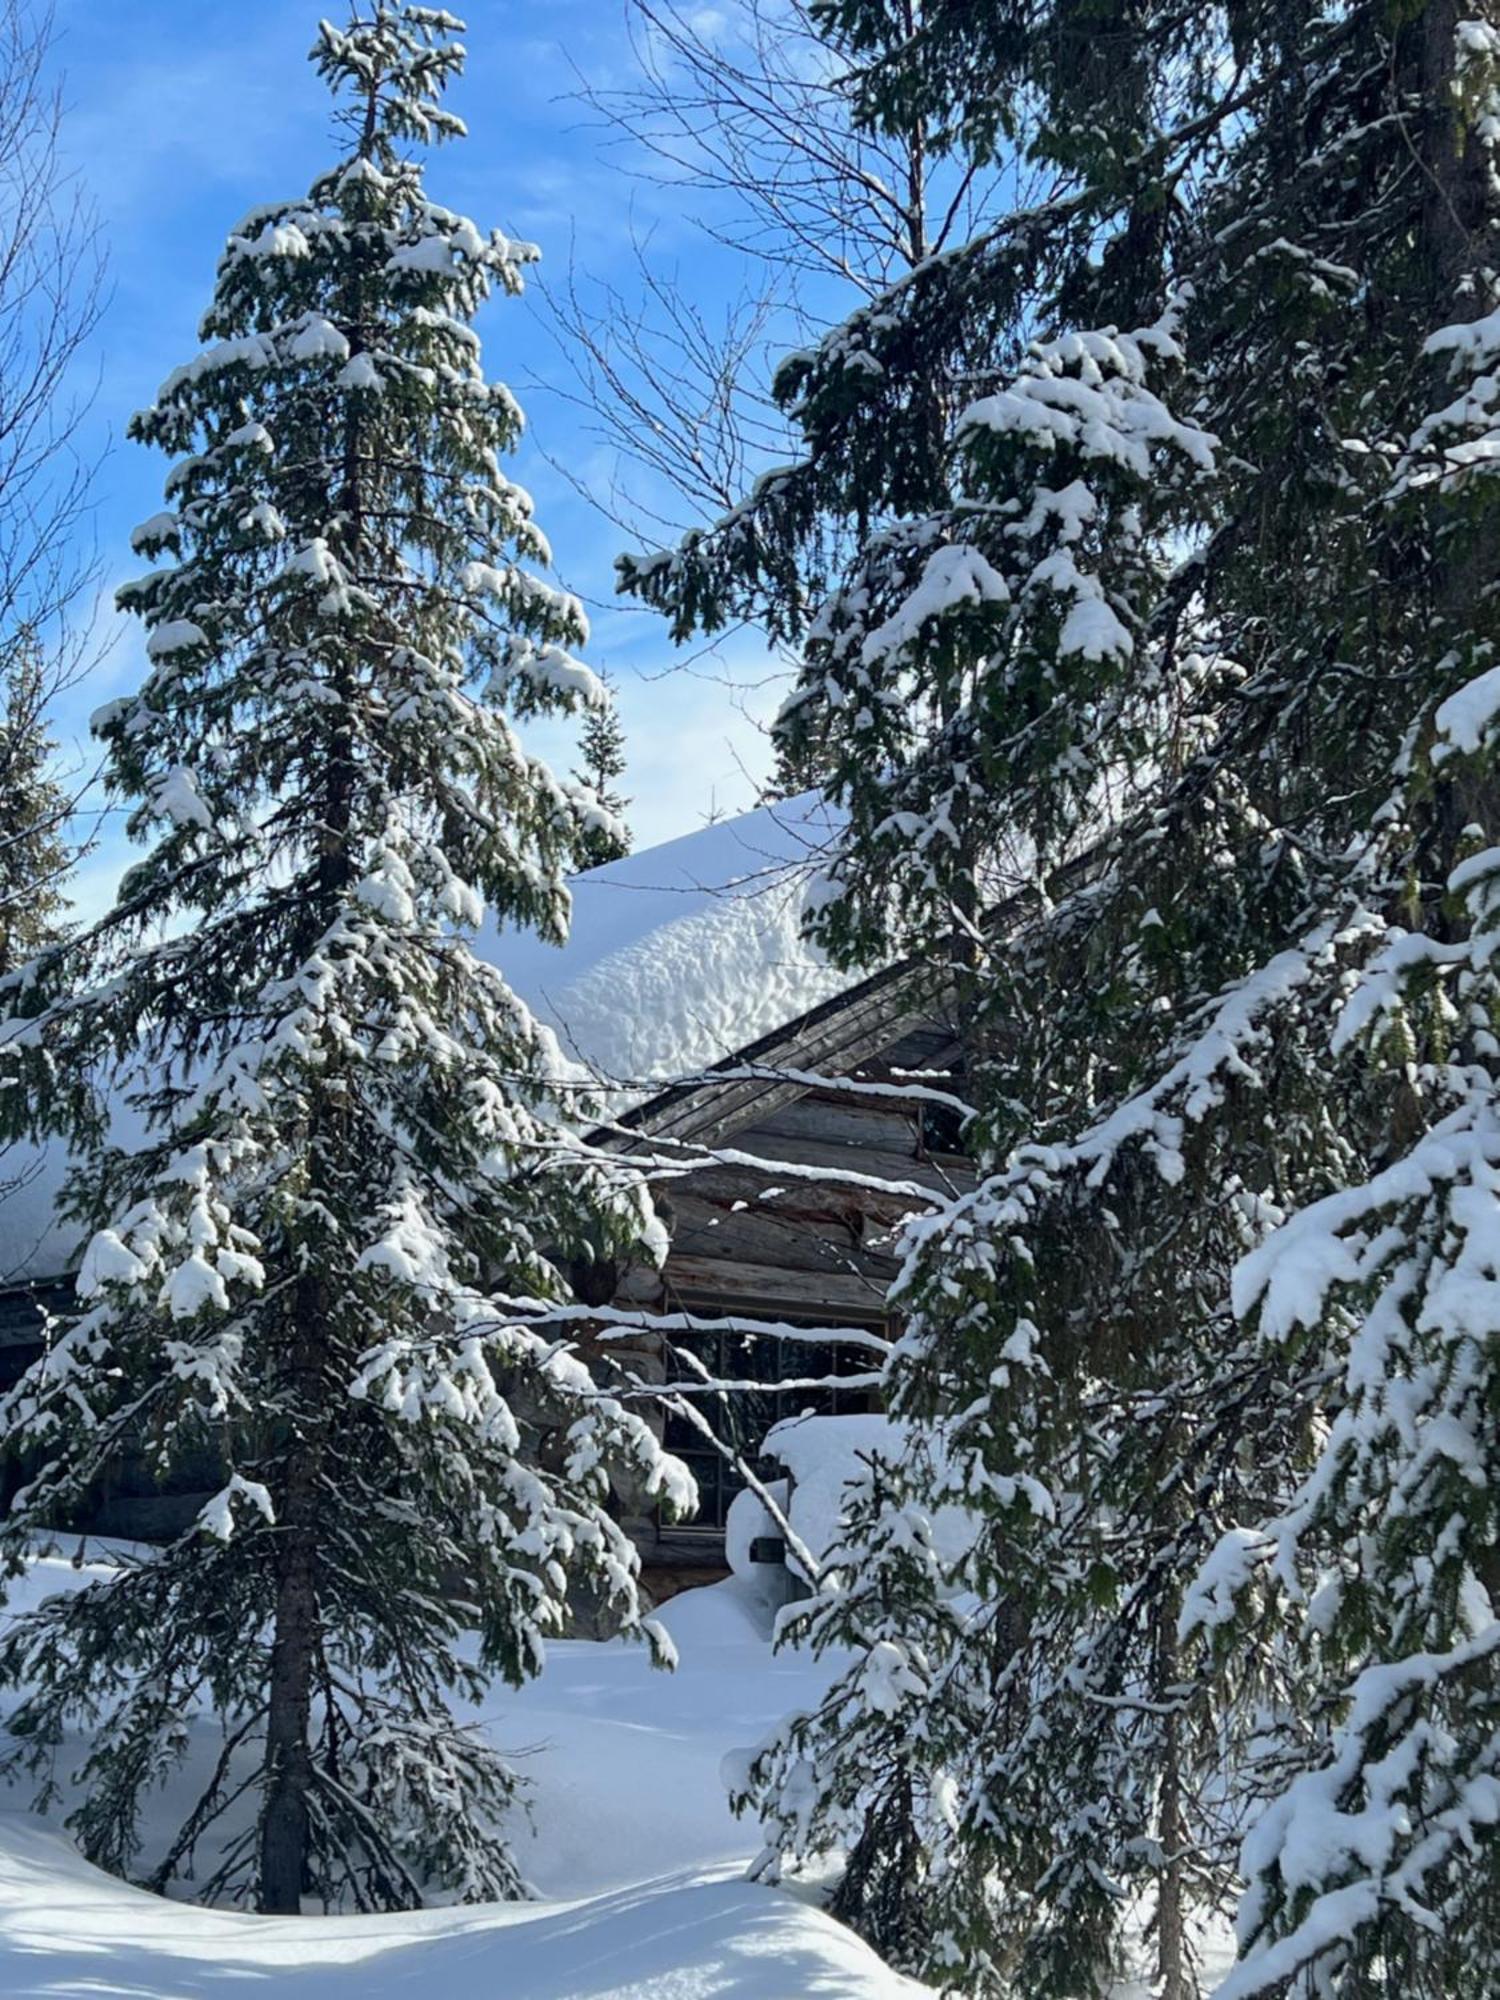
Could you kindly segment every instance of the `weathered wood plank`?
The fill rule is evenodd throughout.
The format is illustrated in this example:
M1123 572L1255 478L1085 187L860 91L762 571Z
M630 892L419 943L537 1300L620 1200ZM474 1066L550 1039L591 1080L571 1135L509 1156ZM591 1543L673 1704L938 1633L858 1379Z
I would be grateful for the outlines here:
M702 1258L669 1259L663 1274L638 1266L623 1274L616 1303L648 1312L738 1312L752 1318L772 1320L789 1316L832 1325L878 1325L884 1316L885 1281L831 1273L801 1272L737 1261Z
M735 1143L742 1146L749 1134L761 1132L792 1138L807 1138L821 1143L865 1148L898 1156L917 1155L921 1120L908 1108L896 1103L877 1104L848 1097L841 1099L834 1093L810 1092L800 1098L774 1108L741 1131Z
M795 1270L845 1270L890 1281L898 1267L888 1230L859 1214L852 1219L832 1215L788 1214L764 1205L727 1206L693 1197L682 1197L672 1203L669 1221L674 1249L678 1254L776 1265Z
M790 1271L768 1265L670 1255L665 1268L667 1293L686 1299L719 1300L732 1304L760 1306L812 1317L879 1319L885 1315L883 1286L851 1275Z
M862 1217L870 1227L890 1228L905 1215L937 1198L936 1193L918 1195L814 1178L777 1177L777 1161L757 1162L748 1158L742 1165L706 1162L656 1184L657 1197L671 1206L691 1194L728 1204L740 1199L761 1211L790 1219L819 1217L854 1225Z

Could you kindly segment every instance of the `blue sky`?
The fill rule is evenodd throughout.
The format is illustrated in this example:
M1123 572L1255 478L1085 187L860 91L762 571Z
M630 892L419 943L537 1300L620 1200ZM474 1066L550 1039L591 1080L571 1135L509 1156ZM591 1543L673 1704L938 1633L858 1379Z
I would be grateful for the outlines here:
M139 567L127 546L130 527L157 510L166 460L124 439L124 424L172 367L192 354L222 241L246 208L301 191L332 156L327 95L306 59L320 9L304 0L58 0L56 57L67 99L64 145L99 209L109 256L110 302L87 359L99 382L85 442L102 452L95 522L104 594ZM735 277L697 231L690 201L630 174L618 147L576 98L578 71L601 87L623 78L630 60L621 0L477 0L465 13L470 65L452 101L470 125L470 139L437 150L428 181L435 198L542 246L543 271L631 283L631 230L650 235L653 260L689 272L700 297ZM488 370L519 393L531 426L513 471L533 491L563 579L588 600L595 634L588 658L615 678L632 761L626 782L639 846L691 830L712 813L747 806L768 763L761 722L776 703L763 652L752 634L733 635L711 655L677 655L655 617L612 600L611 567L623 535L576 492L558 466L598 488L609 468L583 417L557 389L567 386L566 368L535 300L494 300L481 321ZM140 635L124 627L100 669L60 718L70 746L85 744L87 712L141 675ZM107 836L81 883L80 905L96 907L122 864L119 840ZM542 748L563 762L568 743L551 733Z

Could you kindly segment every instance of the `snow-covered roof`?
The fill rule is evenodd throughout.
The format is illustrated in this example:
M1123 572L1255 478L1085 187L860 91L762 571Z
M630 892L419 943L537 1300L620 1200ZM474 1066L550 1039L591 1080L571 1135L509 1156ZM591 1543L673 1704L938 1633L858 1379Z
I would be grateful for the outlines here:
M855 981L836 971L800 936L803 910L837 820L825 801L812 794L726 820L574 878L572 935L560 949L533 935L488 925L476 946L556 1034L566 1057L633 1094L712 1065L790 1022ZM79 1248L79 1230L58 1220L55 1206L67 1169L67 1148L56 1140L37 1148L13 1147L0 1156L0 1287L55 1276L68 1269Z
M556 1030L566 1055L616 1084L638 1088L689 1075L734 1054L854 983L854 975L839 973L800 934L807 897L838 820L819 795L809 794L726 820L574 878L572 934L561 950L531 934L485 932L478 946L540 1018Z

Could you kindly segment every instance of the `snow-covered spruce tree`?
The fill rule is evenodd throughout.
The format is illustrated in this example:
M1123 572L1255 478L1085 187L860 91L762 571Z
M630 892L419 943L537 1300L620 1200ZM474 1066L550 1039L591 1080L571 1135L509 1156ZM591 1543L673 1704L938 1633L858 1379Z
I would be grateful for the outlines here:
M620 587L668 614L679 638L745 617L800 651L803 667L774 732L783 769L804 779L815 773L851 817L817 932L838 957L866 962L894 950L929 956L940 931L945 955L971 957L973 915L1002 881L1029 880L1033 857L1016 857L1003 805L1017 762L1034 778L1046 760L1059 775L1069 761L1056 730L1072 727L1046 692L1046 645L1032 607L1001 605L990 569L1008 583L1031 542L1035 597L1049 586L1042 551L1049 538L1063 549L1053 593L1061 622L1069 611L1068 549L1093 557L1108 526L1065 517L1005 522L968 476L976 450L970 415L986 396L1013 388L1033 333L1056 338L1151 327L1167 305L1160 250L1172 212L1170 161L1155 147L1130 184L1113 158L1098 169L1085 77L1106 81L1077 55L1106 36L1097 5L994 8L968 34L1004 44L1004 68L974 85L972 59L927 78L919 56L933 38L952 35L954 10L852 0L816 10L836 48L830 59L858 83L860 60L893 79L864 106L867 122L893 139L920 130L928 153L954 147L964 84L980 98L975 140L956 168L984 177L1014 150L1054 191L1036 206L990 216L974 239L928 255L775 374L775 398L803 435L799 458L762 476L740 505L669 552L620 559ZM1164 10L1144 8L1141 29L1109 35L1108 96L1117 148L1145 145L1166 105L1149 72L1175 31ZM1195 104L1204 87L1202 49L1178 36L1178 92ZM1100 777L1091 752L1106 730L1095 724L1075 746L1071 790ZM1119 363L1055 349L1044 367L1063 377ZM1036 122L1037 81L1052 88L1054 117ZM1093 255L1113 229L1133 254ZM1107 605L1114 581L1100 576L1094 586Z
M1494 975L1497 863L1496 670L1500 495L1494 476L1500 301L1494 271L1500 197L1495 150L1500 97L1500 16L1448 6L1425 9L1390 45L1387 72L1404 97L1409 148L1424 170L1385 268L1385 351L1366 359L1366 423L1343 434L1374 492L1362 554L1373 581L1394 549L1406 553L1398 597L1351 579L1346 625L1367 642L1349 657L1372 676L1403 730L1366 842L1392 885L1359 966L1321 999L1330 1045L1386 1082L1388 1127L1345 1184L1292 1216L1237 1272L1235 1305L1280 1362L1324 1346L1338 1370L1315 1460L1299 1489L1269 1521L1243 1520L1225 1539L1192 1602L1189 1622L1232 1655L1243 1630L1276 1616L1299 1646L1299 1704L1267 1737L1274 1783L1245 1843L1240 1963L1221 1989L1226 1996L1434 1996L1493 1990L1500 1977L1500 1581L1494 1496L1499 1479L1496 1265L1500 1002ZM1368 105L1352 137L1370 152Z
M840 1892L848 1913L962 1992L1099 1995L1111 1977L1135 1890L1146 1889L1163 1993L1190 1991L1193 1911L1230 1884L1235 1830L1292 1768L1312 1764L1304 1816L1280 1804L1251 1844L1245 1991L1436 1992L1486 1988L1494 1850L1462 1868L1443 1839L1482 1841L1483 1783L1462 1806L1420 1759L1375 1771L1388 1726L1337 1734L1351 1664L1407 1637L1412 1582L1399 1565L1350 1593L1339 1651L1255 1606L1216 1650L1193 1650L1200 1625L1226 1633L1237 1580L1265 1573L1238 1538L1267 1511L1283 1522L1311 1440L1343 1434L1350 1303L1236 1332L1229 1273L1273 1223L1374 1172L1452 1100L1456 1025L1429 944L1397 940L1415 987L1412 1018L1376 1022L1377 1062L1334 1026L1336 999L1394 929L1443 939L1491 794L1424 756L1440 714L1491 656L1494 535L1479 494L1490 429L1488 25L1443 7L1205 11L1183 62L1181 17L1134 8L1090 65L1098 9L1058 7L1029 51L1012 9L938 10L881 88L962 90L977 131L1018 65L1043 93L1042 146L1072 151L1077 187L1016 228L1055 245L1043 325L1153 284L1180 297L1196 422L1219 439L1217 482L1194 488L1198 541L1137 635L1128 714L1161 703L1136 748L1105 707L1094 753L1108 786L1084 882L1044 875L1024 937L980 962L995 1033L977 1137L987 1181L947 1216L913 1229L897 1302L910 1321L889 1373L892 1407L916 1432L909 1462L870 1482L807 1630L857 1652L817 1715L795 1719L752 1768L748 1790L784 1858L833 1847L875 1859L898 1787L916 1795L923 1869L912 1897L876 1868L868 1901L853 1866ZM1435 1510L1411 1559L1444 1615L1487 1616L1466 1577L1484 1577L1482 1502L1446 1570ZM928 293L914 281L871 315L870 399L891 394L892 366L917 353ZM1305 1568L1386 1562L1367 1513L1324 1511ZM981 1517L959 1555L912 1557L946 1498ZM1457 313L1432 350L1470 371L1438 416L1428 415L1422 344ZM1368 1242L1398 1269L1417 1213L1389 1232L1391 1183L1375 1179ZM1368 1284L1377 1268L1329 1243L1331 1210L1313 1209L1327 1254L1320 1283ZM1471 475L1466 499L1397 462L1406 438ZM1333 1789L1352 1819L1330 1851L1310 1839ZM1448 1897L1437 1910L1410 1906L1413 1851ZM1025 832L1034 794L1025 781L987 807ZM695 548L658 576L704 592ZM1441 1698L1414 1713L1446 1742L1454 1717ZM1090 217L1089 256L1068 263L1070 217ZM1194 1584L1202 1559L1228 1522L1238 1529ZM958 256L932 296L962 296ZM973 250L970 284L1003 232ZM922 814L890 833L926 837Z
M468 940L484 909L558 937L567 919L560 870L577 857L588 807L525 752L504 715L597 700L598 684L567 650L585 635L579 605L520 565L547 559L527 498L499 469L521 421L509 392L484 380L470 318L493 285L514 292L531 252L433 203L405 147L462 132L440 97L463 60L450 15L383 3L319 34L313 58L336 98L348 148L306 197L255 210L228 241L198 356L174 374L132 431L175 455L167 509L135 537L161 565L121 594L148 626L149 679L98 717L116 792L138 798L132 830L156 838L87 948L46 955L10 984L11 1025L38 1081L33 1118L61 1115L86 1077L133 1107L144 1136L111 1149L97 1117L72 1200L96 1227L78 1282L84 1305L7 1402L4 1424L32 1470L3 1527L13 1567L36 1525L63 1522L127 1444L168 1472L189 1457L216 1462L219 1490L192 1528L155 1555L21 1618L6 1631L0 1672L25 1691L11 1726L41 1772L71 1724L90 1735L70 1823L91 1858L162 1887L200 1871L202 1895L250 1894L264 1911L295 1911L305 1896L375 1908L522 1889L499 1822L517 1787L511 1768L451 1702L535 1673L579 1579L642 1632L634 1551L610 1513L611 1476L681 1503L691 1486L642 1421L598 1388L557 1329L506 1303L566 1296L552 1259L583 1259L655 1228L641 1197L571 1138L552 1087L553 1045ZM142 1796L186 1765L197 1799L165 1849L145 1848Z
M65 933L68 901L65 884L78 856L69 835L74 801L56 773L56 747L48 728L47 709L58 683L32 630L24 627L8 647L0 649L0 975L13 970ZM0 1142L0 1201L12 1193L33 1174L35 1161L29 1150ZM11 1093L16 1073L9 1064L0 1064L0 1099Z
M1181 362L1170 283L1155 235L1136 227L1167 167L1154 157L1138 186L1085 177L1043 212L1015 217L891 293L782 372L810 441L805 467L764 482L743 510L672 557L625 571L625 581L689 621L772 602L790 629L799 605L785 579L822 507L841 508L865 537L845 577L803 628L805 671L781 721L786 740L812 742L852 820L817 929L846 961L904 948L935 965L957 958L982 1149L997 1163L1018 1134L1058 1137L1155 1042L1171 951L1156 937L1149 868L1102 884L1068 903L1034 962L989 957L986 910L1009 880L1022 882L1041 911L1067 882L1057 868L1186 762L1229 668L1192 647L1186 584L1170 538L1208 508L1214 439L1173 413ZM1061 1578L1070 1615L1107 1587L1108 1563L1079 1560L1090 1503L1059 1506L1038 1475L1038 1456L1069 1449L1088 1279L1076 1258L1050 1362L1027 1330L1026 1287L996 1278L1000 1203L929 1241L894 1300L917 1320L890 1378L893 1408L914 1430L908 1463L883 1470L856 1506L822 1598L793 1625L811 1644L855 1647L857 1662L816 1714L799 1717L752 1763L738 1796L763 1814L782 1857L846 1851L835 1906L900 1960L973 1988L1025 1969L1019 1991L1094 1979L1110 1960L1118 1923L1098 1852L1151 1837L1161 1800L1140 1783L1120 1788L1121 1837L1075 1813L1071 1887L1055 1869L1054 1818L1034 1786L998 1828L963 1793L980 1774L974 1757L1023 1724L1032 1698L1050 1588ZM1132 1605L1127 1642L1167 1681L1168 1594L1156 1588ZM1111 1739L1083 1703L1082 1746L1114 1750L1111 1770L1076 1774L1093 1795L1144 1753L1139 1713ZM943 479L919 483L921 415L935 373L947 408ZM923 1524L948 1501L989 1514L988 1530L943 1556ZM1114 301L1140 330L1070 329L1068 314ZM1017 1517L1047 1515L1058 1538L1023 1568ZM1004 1412L965 1435L952 1416L1009 1383ZM1134 1528L1153 1554L1171 1540L1176 1494ZM1118 1393L1141 1407L1148 1370L1137 1327L1135 1364ZM942 1324L943 1357L919 1369L919 1332ZM1104 229L1109 280L1092 270L1084 246ZM1223 1329L1189 1296L1208 1346ZM1040 293L1056 334L1033 342ZM1053 1407L1039 1407L1037 1380L1058 1385ZM1032 1892L1049 1879L1056 1924ZM1235 1208L1214 1221L1239 1244ZM980 1237L968 1272L961 1239Z
M598 866L629 855L633 842L625 817L630 802L614 788L627 769L624 731L614 702L609 676L600 677L611 697L606 704L590 706L580 729L579 755L580 767L573 773L577 783L593 795L594 815L584 834L582 850L586 866Z
M939 1856L967 1886L978 1930L955 1935L962 1988L1097 1993L1131 1876L1155 1875L1162 1989L1187 1990L1182 1884L1222 1871L1223 1838L1303 1766L1247 1845L1246 1961L1228 1991L1350 1994L1484 1990L1493 1980L1494 1873L1486 1670L1470 1650L1488 1626L1488 1473L1464 1443L1486 1398L1463 1342L1468 1312L1443 1274L1464 1255L1465 1230L1442 1209L1461 1173L1389 1172L1415 1128L1452 1159L1443 1113L1493 1105L1485 1020L1470 1015L1461 953L1448 974L1450 930L1489 871L1465 863L1494 813L1492 782L1441 754L1443 739L1480 751L1493 629L1494 524L1483 476L1490 433L1491 25L1442 8L1238 19L1255 117L1226 135L1224 166L1208 180L1185 331L1224 468L1195 578L1203 623L1228 663L1183 768L1101 848L1098 879L1043 927L1044 962L1073 931L1088 953L1060 953L1040 993L1081 1085L1076 1111L913 1247L911 1331L892 1380L897 1406L937 1412L980 1453L961 1484L1049 1469L1045 1503L1020 1507L1008 1543L980 1538L979 1613L953 1659L972 1685L997 1606L1019 1597L1024 1631L980 1729L953 1738L973 1779L949 1798ZM1245 1268L1237 1303L1265 1306L1263 1342L1231 1337L1227 1277L1235 1246L1299 1207L1278 1250ZM1302 1451L1327 1425L1332 1442L1307 1490L1258 1534L1255 1505L1294 1484ZM1422 346L1462 378L1431 415ZM1162 1659L1130 1636L1129 1621L1154 1589ZM934 1736L951 1684L936 1674L915 1730ZM1342 1345L1386 1272L1391 1279L1347 1366ZM1194 1585L1197 1554L1224 1519L1239 1525ZM1183 1817L1183 1749L1193 1752L1201 1808ZM1094 1034L1070 999L1080 976L1097 987ZM1204 1625L1221 1633L1215 1657L1194 1656L1183 1639ZM1158 1792L1132 1828L1131 1774ZM1353 980L1356 1009L1336 1028L1336 1002ZM1257 1592L1275 1554L1283 1593Z
M1214 439L1172 413L1181 361L1168 273L1152 240L1112 291L1096 274L1093 304L1146 309L1140 331L1069 330L1067 313L1090 300L1078 267L1083 240L1107 224L1129 242L1149 192L1085 180L1044 214L1021 216L899 288L782 372L810 439L806 470L767 481L738 516L625 580L689 619L770 597L796 616L779 564L797 560L805 520L781 503L812 492L866 531L850 571L805 627L804 675L781 721L786 740L813 742L852 821L817 929L846 961L904 948L935 964L958 959L981 1146L998 1163L1016 1132L1057 1137L1154 1042L1168 953L1150 933L1149 870L1105 884L1069 904L1035 963L989 958L986 912L1009 877L1031 887L1034 912L1060 891L1059 866L1187 759L1226 670L1188 643L1187 598L1170 537L1207 508ZM737 1796L764 1816L779 1857L846 1852L834 1906L902 1962L973 1991L1015 1976L1019 1992L1086 1990L1110 1964L1119 1921L1100 1855L1134 1841L1148 1875L1153 1834L1180 1810L1148 1784L1113 1781L1156 1747L1138 1709L1112 1734L1085 1700L1066 1721L1091 1769L1063 1751L1050 1788L1021 1771L999 1824L980 1792L981 1773L1004 1800L999 1769L975 1762L1023 1730L1048 1659L1111 1583L1110 1560L1086 1549L1098 1493L1059 1505L1046 1457L1071 1449L1080 1379L1077 1317L1086 1311L1090 1266L1071 1257L1050 1358L1028 1314L1027 1286L997 1278L1001 1202L929 1239L894 1300L916 1320L889 1379L894 1410L913 1430L908 1460L871 1480L820 1597L792 1626L807 1643L855 1649L856 1661L815 1714L798 1717L751 1764ZM1161 1635L1175 1623L1168 1592L1139 1591L1099 1677L1115 1684L1144 1649L1158 1682L1176 1677ZM919 492L902 442L937 368L949 406L945 477ZM1131 1528L1139 1550L1169 1546L1190 1475ZM1148 1370L1138 1326L1114 1353L1120 1398L1142 1407ZM948 1504L989 1517L956 1557L925 1524ZM1083 1790L1119 1802L1108 1827L1073 1809ZM1042 287L1056 335L1029 341ZM1023 1551L1030 1518L1054 1529L1046 1548ZM941 1328L942 1355L920 1367L921 1337ZM1190 1294L1207 1346L1223 1330ZM1140 1466L1171 1449L1166 1421ZM1106 949L1120 969L1100 990ZM1018 1259L1026 1224L1009 1216Z

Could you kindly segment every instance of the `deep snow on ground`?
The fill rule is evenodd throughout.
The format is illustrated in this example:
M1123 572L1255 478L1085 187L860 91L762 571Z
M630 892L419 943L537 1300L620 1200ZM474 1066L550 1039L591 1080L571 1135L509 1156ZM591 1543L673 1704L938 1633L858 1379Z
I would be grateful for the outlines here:
M755 1827L732 1818L721 1769L727 1752L760 1742L788 1710L815 1701L830 1670L769 1645L770 1616L733 1583L685 1593L658 1614L677 1644L681 1662L670 1676L651 1667L640 1645L554 1642L545 1674L518 1692L500 1689L491 1732L518 1761L535 1790L535 1834L516 1843L524 1871L545 1895L591 1893L639 1880L643 1873L745 1861L759 1849Z
M618 2000L895 2000L926 1990L891 1973L849 1932L789 1896L739 1880L675 1876L579 1901L491 1906L372 1918L261 1919L161 1902L89 1868L56 1834L0 1813L0 1990L7 2000L200 2000L265 1994L268 2000Z
M727 1750L758 1740L787 1709L815 1695L825 1670L769 1651L768 1619L735 1583L683 1595L662 1613L683 1657L675 1675L653 1670L640 1646L580 1641L553 1644L544 1676L519 1692L498 1686L485 1721L533 1782L534 1833L516 1827L518 1853L541 1901L378 1918L263 1919L164 1902L106 1877L82 1862L55 1825L25 1813L26 1787L11 1791L0 1810L0 1995L6 2000L187 2000L265 1992L270 2000L662 2000L901 2000L927 1990L892 1973L847 1930L797 1898L744 1880L756 1833L729 1815L719 1768ZM0 1618L90 1575L55 1556L37 1563ZM172 1799L159 1814L166 1832Z
M757 1851L756 1830L730 1815L721 1770L726 1753L761 1740L789 1709L817 1699L831 1669L770 1646L771 1614L735 1581L675 1598L657 1615L676 1641L682 1660L674 1673L651 1667L645 1647L635 1642L552 1641L544 1674L517 1691L497 1680L490 1700L472 1712L455 1699L455 1712L482 1725L527 1781L530 1815L517 1814L510 1831L522 1872L542 1896L573 1898L618 1889L669 1871L744 1862ZM217 1753L220 1737L210 1716L189 1716L190 1747L182 1781L162 1800L148 1805L143 1873L180 1821ZM0 1626L48 1595L108 1575L108 1544L87 1542L80 1568L66 1550L40 1559L9 1593ZM56 1763L68 1807L69 1773L81 1760L82 1742L66 1744ZM25 1778L0 1793L0 1809L25 1807L34 1787Z
M500 1686L481 1713L492 1734L531 1779L534 1828L514 1827L518 1854L540 1900L391 1916L266 1919L163 1901L105 1876L80 1860L56 1825L26 1813L27 1788L0 1793L0 2000L407 2000L919 2000L929 1989L895 1974L847 1930L798 1897L744 1879L758 1836L728 1812L721 1771L726 1755L760 1741L789 1710L816 1701L833 1667L769 1648L773 1609L741 1578L677 1597L660 1613L682 1655L675 1674L653 1670L640 1646L582 1641L553 1643L544 1675L519 1692ZM55 1555L39 1561L12 1593L0 1620L103 1569ZM1201 1970L1206 1991L1229 1966L1228 1940L1212 1939ZM182 1793L151 1808L164 1837L186 1804ZM1114 2000L1149 2000L1155 1984L1145 1979L1120 1984ZM214 1738L203 1722L194 1756L206 1761ZM851 1441L833 1427L829 1440L842 1451Z

